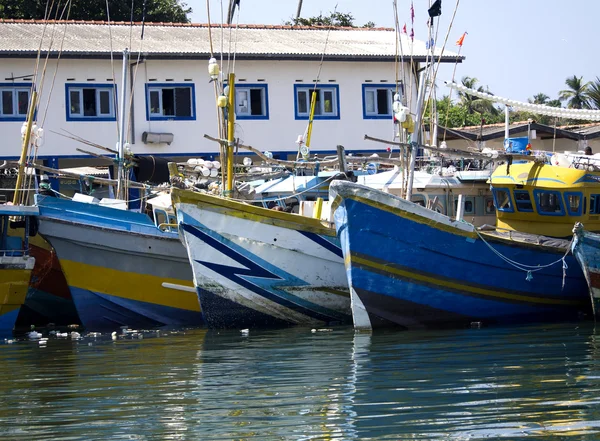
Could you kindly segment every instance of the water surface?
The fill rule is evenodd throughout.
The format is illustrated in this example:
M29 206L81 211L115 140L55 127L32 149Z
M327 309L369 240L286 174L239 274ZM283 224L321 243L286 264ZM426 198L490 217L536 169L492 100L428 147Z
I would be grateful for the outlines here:
M51 338L44 346L35 341L0 342L0 440L330 440L468 440L493 439L600 440L600 348L593 322L561 325L413 332L355 333L351 327L314 331L304 328L250 332L191 330L125 336L113 341L109 335L79 339Z

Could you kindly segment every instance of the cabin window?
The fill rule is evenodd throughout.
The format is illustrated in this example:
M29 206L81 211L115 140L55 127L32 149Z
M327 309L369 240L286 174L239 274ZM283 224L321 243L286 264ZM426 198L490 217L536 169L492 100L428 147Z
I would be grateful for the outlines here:
M413 195L411 199L412 202L422 206L425 207L426 205L425 199L424 195L418 194L417 195Z
M466 197L463 199L464 209L463 214L466 215L474 215L475 213L475 205L474 198L472 197ZM454 200L454 214L458 213L458 198L457 196Z
M116 98L114 85L110 84L66 83L67 121L116 121L115 104Z
M518 211L523 212L533 212L533 205L530 196L529 192L525 190L514 190L514 197L516 206Z
M534 190L534 197L536 205L537 212L541 215L549 215L560 216L565 214L565 212L562 204L562 200L560 192L556 191L544 190Z
M567 211L570 216L582 216L582 208L584 205L584 199L582 193L576 192L565 192L564 195Z
M590 197L590 209L589 214L600 214L600 194L592 194Z
M6 84L0 83L0 121L25 121L27 114L30 98L31 83L12 83Z
M505 212L513 212L514 210L513 205L511 199L509 190L505 188L494 188L493 191L495 205L498 211Z
M146 84L147 120L195 120L195 90L193 84L177 84L173 83L157 84Z
M395 85L378 84L380 85L368 84L363 84L362 88L363 92L363 119L391 119L393 113L392 108L393 97L395 89Z
M340 119L339 113L339 89L338 85L318 86L315 90L315 87L310 85L302 85L294 84L295 104L295 119L308 119L310 115L312 94L316 92L316 101L315 106L314 119Z
M485 204L484 213L487 214L495 214L496 208L495 210L494 201L492 197L486 197L485 200Z
M238 119L268 119L268 99L267 86L266 84L258 85L251 85L245 84L239 87L236 85L235 93L236 97L236 115Z

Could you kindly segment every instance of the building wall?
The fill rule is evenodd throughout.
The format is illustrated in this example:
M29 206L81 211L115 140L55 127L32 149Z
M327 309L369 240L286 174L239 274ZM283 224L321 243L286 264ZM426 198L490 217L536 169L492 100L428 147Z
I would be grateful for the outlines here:
M208 156L217 154L219 148L217 143L206 140L203 135L217 136L217 121L214 89L207 72L208 61L190 60L147 60L127 72L135 76L132 118L127 127L134 127L134 134L130 148L135 154L155 154L167 156ZM44 127L44 145L39 148L38 156L46 158L90 157L76 148L102 153L94 148L58 134L73 134L94 143L114 149L118 138L117 121L67 121L65 83L111 84L113 77L120 93L122 61L119 56L113 60L61 59L56 70L57 60L49 60L42 86L37 120L39 125ZM362 85L369 81L373 84L394 84L396 70L393 62L324 62L319 82L323 85L335 84L339 86L339 98L340 118L333 120L315 120L313 127L311 153L334 152L338 143L353 151L384 150L386 145L362 140L365 134L391 140L393 135L392 119L363 119ZM236 135L244 143L264 151L268 150L277 153L296 153L298 135L305 133L307 120L295 120L294 105L294 84L313 84L319 69L319 63L308 61L235 61L236 85L255 83L268 84L269 120L238 120L236 126ZM195 121L147 121L145 84L168 83L195 84ZM20 133L22 122L0 121L0 133L4 141L0 150L0 158L16 158L20 151ZM2 79L34 74L35 59L10 58L0 60L0 73ZM172 144L143 144L142 132L162 132L175 134ZM416 86L409 91L414 106L416 99ZM409 70L407 65L406 73L410 82Z

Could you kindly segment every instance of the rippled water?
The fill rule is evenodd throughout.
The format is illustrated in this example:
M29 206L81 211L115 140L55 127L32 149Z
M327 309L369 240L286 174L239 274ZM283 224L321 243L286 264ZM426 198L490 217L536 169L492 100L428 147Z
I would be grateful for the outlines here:
M251 332L246 336L237 331L215 332L200 330L164 333L145 333L143 340L131 335L112 341L109 336L76 340L51 338L45 346L35 341L0 342L0 439L7 440L311 440L392 439L396 440L561 439L600 440L600 338L592 323L562 325L418 332L356 333L349 327L314 332L303 328Z

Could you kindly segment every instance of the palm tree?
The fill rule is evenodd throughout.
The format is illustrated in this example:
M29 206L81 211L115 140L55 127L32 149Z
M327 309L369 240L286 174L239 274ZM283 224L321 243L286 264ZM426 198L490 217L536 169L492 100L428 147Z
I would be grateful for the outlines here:
M588 96L587 94L590 83L583 83L583 77L578 77L574 75L573 77L569 77L564 81L568 88L559 92L559 100L567 102L567 108L583 109L590 108L588 101Z
M590 107L594 106L593 107L600 110L600 78L598 76L594 82L591 82L588 88L588 95Z
M528 101L529 103L536 104L544 105L548 103L550 97L543 93L539 93L535 95L534 94L533 98L529 98Z
M467 93L459 91L458 93L461 103L467 110L469 114L478 113L484 113L487 111L493 114L497 114L497 110L494 106L492 101L474 96ZM461 80L463 86L485 93L492 94L487 87L477 86L478 79L473 77L464 76Z

